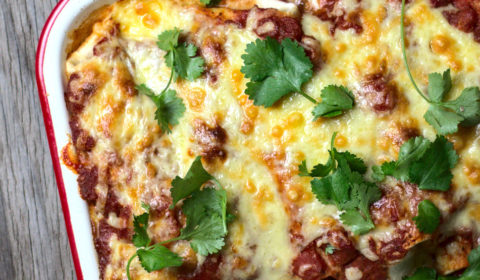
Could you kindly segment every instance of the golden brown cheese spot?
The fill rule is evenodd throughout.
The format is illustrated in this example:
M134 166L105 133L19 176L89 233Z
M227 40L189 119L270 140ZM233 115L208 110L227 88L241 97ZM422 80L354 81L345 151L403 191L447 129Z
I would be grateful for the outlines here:
M342 148L344 148L348 143L348 139L344 136L340 134L338 134L335 139L335 147Z
M438 54L443 54L448 53L450 52L450 48L453 42L451 38L447 35L439 34L435 36L434 36L430 42L430 45L433 51L434 52Z
M192 110L199 111L202 109L206 94L206 92L203 88L197 87L196 88L192 88L186 91L187 95L186 96L189 106Z
M478 163L467 161L464 166L463 169L464 174L466 175L468 179L471 184L476 185L480 184L480 164Z
M473 247L472 233L469 231L465 231L463 232L459 232L455 235L450 237L446 240L441 243L436 251L436 268L441 275L447 275L465 268L469 266L468 260L468 256Z
M211 163L217 159L224 161L227 156L227 151L223 148L227 140L227 134L225 130L216 122L212 127L204 121L198 119L194 121L194 134L195 142L200 148L200 155L204 158L207 163Z
M386 10L384 7L380 7L377 11L363 11L361 15L362 22L363 24L364 30L362 34L362 42L368 44L372 44L376 43L379 37L380 33L380 25L382 21L386 18Z
M457 57L458 49L455 43L451 37L447 35L439 34L434 36L430 42L430 46L433 52L444 56L448 59L447 61L450 67L456 72L460 71L462 68L462 63Z
M253 101L249 99L247 95L243 94L244 84L244 76L239 69L234 69L231 74L231 79L233 86L233 95L237 97L237 100L241 107L243 111L243 118L242 122L240 126L240 131L246 135L250 134L253 130L255 125L255 121L258 116L258 107L253 105Z

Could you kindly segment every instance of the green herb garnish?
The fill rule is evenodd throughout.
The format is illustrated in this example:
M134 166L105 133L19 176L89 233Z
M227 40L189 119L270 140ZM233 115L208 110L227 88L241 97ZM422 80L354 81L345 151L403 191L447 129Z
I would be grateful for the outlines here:
M177 95L176 91L169 89L171 82L179 77L192 81L200 76L203 72L204 60L200 57L196 57L197 49L194 45L185 43L179 44L180 30L176 28L164 32L158 36L157 45L159 48L167 52L165 56L166 65L171 68L171 74L168 83L162 92L158 95L144 84L135 87L140 93L149 97L155 104L157 108L155 113L155 117L163 132L171 133L171 127L179 123L179 119L183 116L186 108L182 100Z
M227 214L227 197L226 192L217 180L204 169L201 163L201 158L197 157L192 164L184 179L177 177L172 183L171 193L174 200L172 207L179 201L183 199L182 211L186 218L186 225L181 231L180 236L174 238L157 244L152 244L147 232L149 216L149 207L144 206L146 212L138 216L134 216L134 234L132 240L133 244L137 247L137 252L129 260L126 268L127 274L127 278L130 280L130 266L132 261L138 256L141 264L144 269L149 272L162 269L168 267L174 267L182 265L182 258L161 245L175 241L182 240L190 241L190 245L195 252L203 256L217 253L225 244L224 239L227 233L227 220L233 216ZM216 187L201 187L209 182L213 183Z
M354 99L353 94L346 87L332 85L328 86L322 90L322 103L318 103L317 101L302 90L302 86L312 78L313 74L313 65L303 49L297 42L287 38L280 43L269 37L264 40L258 39L254 42L247 45L246 52L242 57L244 64L240 71L251 81L247 83L247 88L245 92L254 103L258 106L271 107L283 97L294 92L298 93L317 106L313 111L314 118L325 117L333 117L341 115L347 110L353 107Z
M458 131L458 125L467 126L473 126L480 123L480 91L478 87L472 87L464 89L461 94L457 99L450 101L444 101L445 97L450 91L452 87L452 82L450 73L450 69L446 70L443 74L433 73L429 74L428 97L419 89L411 73L406 55L404 23L405 13L405 0L402 0L401 25L401 40L404 63L406 67L408 75L415 89L424 100L428 102L430 106L424 117L427 122L434 127L437 132L441 135L451 134Z
M431 234L434 232L440 223L441 214L438 208L429 200L424 200L418 204L418 212L417 216L413 218L417 227L419 231L424 233Z
M299 167L300 173L304 176L321 177L311 180L312 191L320 202L337 206L339 210L344 212L340 216L341 221L350 227L353 233L359 235L363 234L374 228L374 224L369 213L369 206L381 197L381 190L373 183L366 181L363 175L366 172L367 168L363 160L348 152L339 152L334 146L335 133L332 137L331 143L330 156L326 164L318 164L309 172L304 161Z
M406 181L417 184L421 190L430 190L447 191L450 187L451 181L453 177L451 170L457 164L458 156L453 148L453 146L444 136L439 136L433 143L422 137L413 138L404 143L401 147L397 161L386 162L380 167L373 167L373 178L380 182L387 176L392 176L401 181Z

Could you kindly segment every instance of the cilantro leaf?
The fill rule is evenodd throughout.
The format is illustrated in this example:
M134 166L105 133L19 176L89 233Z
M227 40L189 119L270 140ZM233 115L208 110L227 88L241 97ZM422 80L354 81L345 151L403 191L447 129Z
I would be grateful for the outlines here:
M343 223L350 226L351 229L354 234L359 235L364 234L368 232L375 227L370 217L368 219L363 216L358 212L354 210L348 210L339 216L342 222Z
M413 218L417 227L419 231L425 233L430 234L434 232L440 223L441 214L437 207L429 200L424 200L418 204L418 212L417 216Z
M172 133L170 127L178 124L180 119L183 115L186 110L186 108L181 98L178 98L174 90L166 90L161 95L157 95L150 89L144 84L135 87L140 93L145 95L149 97L153 101L157 108L155 114L155 118L162 130L168 133Z
M372 167L373 175L376 179L383 180L385 176L392 176L401 181L408 181L419 185L419 188L423 190L434 190L445 191L449 189L453 176L450 170L457 164L458 156L451 143L444 137L440 135L433 143L422 137L413 138L404 143L400 149L398 160L384 163L381 167Z
M441 135L445 135L449 134L454 133L458 130L458 125L462 122L463 118L455 113L446 110L441 106L435 105L431 105L427 112L425 113L424 117L427 122L434 127L437 132Z
M436 270L432 268L422 267L423 268L418 268L412 276L405 278L405 280L436 280L437 276Z
M179 38L181 31L180 29L176 28L172 29L174 30L169 30L165 31L158 36L157 41L157 46L161 49L165 51L170 51L178 46Z
M325 254L329 255L333 254L336 249L335 247L330 244L328 244L325 249Z
M205 170L201 162L201 157L197 157L192 164L184 179L177 176L172 182L172 187L171 192L173 201L172 208L180 199L185 199L182 206L182 211L186 218L186 225L181 231L181 235L175 239L189 240L191 246L194 251L204 256L218 252L224 245L224 238L227 233L227 196L226 192L220 185L216 179ZM200 189L206 182L211 180L216 183L219 189L209 188Z
M182 210L187 219L187 225L181 231L180 239L190 240L191 247L199 254L205 256L219 251L224 245L224 237L227 233L226 224L226 193L224 189L218 190L210 188L206 188L194 192L189 199L185 200Z
M410 181L419 185L419 188L423 190L434 190L445 191L449 189L453 176L450 169L454 167L458 160L458 156L453 148L453 145L447 139L442 136L437 138L418 161L412 163L409 174Z
M134 228L134 234L132 238L132 242L137 248L141 247L145 247L149 245L151 241L151 240L148 235L147 230L149 217L149 213L147 212L138 216L134 216L134 222L133 220Z
M183 43L172 50L173 54L167 53L166 58L166 63L170 68L174 69L176 75L180 76L182 78L187 80L192 81L201 76L204 70L204 59L196 56L197 51L197 47L191 44Z
M187 197L197 190L199 190L202 185L213 178L203 167L201 161L201 157L197 157L192 164L185 177L183 178L177 176L172 182L172 187L170 191L173 200L171 208L179 201Z
M431 143L428 139L421 137L416 137L410 139L402 145L399 152L398 159L396 162L388 162L383 164L381 169L384 174L392 176L402 181L407 181L409 178L409 170L410 166L413 162L417 161L424 155L427 150L431 145Z
M338 161L340 158L345 160L351 170L363 174L367 171L367 167L363 160L359 158L355 155L347 151L343 152L339 152L334 148L334 156ZM328 166L328 161L327 164Z
M312 171L309 171L306 165L306 161L304 160L299 166L299 176L306 177L323 177L329 174L333 168L333 162L331 158L329 158L329 159L325 165L321 164L318 164L313 167Z
M463 120L461 124L465 126L474 126L480 122L480 91L478 87L471 87L463 90L462 94L455 100L444 103L443 105L448 108L456 112L457 115L462 116Z
M297 92L305 96L301 89L302 85L312 77L313 73L313 66L306 54L304 49L296 42L290 39L285 39L280 43L269 37L264 40L258 39L254 42L247 45L246 52L242 57L244 64L241 69L241 72L252 81L247 83L247 88L245 92L254 103L256 105L262 105L265 107L270 107L285 95L295 92ZM307 97L311 102L312 98ZM317 101L313 100L314 104Z
M344 224L349 226L354 234L363 234L374 228L374 224L371 218L369 211L370 205L381 197L381 190L373 183L367 181L362 177L367 168L363 160L348 152L338 152L333 146L335 133L332 138L332 144L329 161L325 165L321 165L317 174L313 171L309 173L305 165L302 169L306 170L310 176L323 178L314 178L311 182L312 191L320 202L327 204L335 204L340 211L344 211L339 217Z
M354 101L354 97L352 92L347 89L346 87L333 85L329 85L323 89L321 94L322 102L316 105L313 111L314 121L320 117L334 117L338 116L342 114L347 110L353 108Z
M201 4L202 3L208 7L210 7L216 5L221 1L219 0L200 0Z
M142 267L148 272L150 272L168 267L177 267L182 265L182 258L176 254L172 252L165 247L157 244L152 247L147 249L141 249L137 250L137 254L140 260Z
M318 164L314 166L311 172L310 176L315 177L323 177L327 175L333 170L334 166L334 162L331 157L330 157L326 164L325 165L321 164Z
M442 75L438 73L431 73L428 78L429 80L428 89L428 93L431 100L435 102L441 102L445 95L451 90L452 86L451 76L450 73L450 69L448 69Z

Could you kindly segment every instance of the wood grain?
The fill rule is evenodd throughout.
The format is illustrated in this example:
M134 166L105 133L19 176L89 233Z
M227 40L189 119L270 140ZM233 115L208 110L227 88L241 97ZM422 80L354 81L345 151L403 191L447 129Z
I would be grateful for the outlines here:
M0 16L0 222L0 279L75 279L74 271L66 232L44 128L35 79L35 54L39 36L48 15L58 1L54 0L0 0L1 9Z

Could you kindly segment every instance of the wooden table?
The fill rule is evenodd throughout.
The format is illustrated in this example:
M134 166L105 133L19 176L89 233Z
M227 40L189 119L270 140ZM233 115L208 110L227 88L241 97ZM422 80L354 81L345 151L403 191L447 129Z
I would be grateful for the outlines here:
M49 280L62 279L75 279L75 275L66 232L44 128L35 79L35 53L39 36L48 15L58 1L54 0L0 0L1 9L0 18L0 280L18 279L26 280L41 279Z

